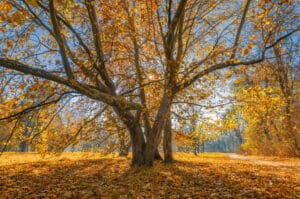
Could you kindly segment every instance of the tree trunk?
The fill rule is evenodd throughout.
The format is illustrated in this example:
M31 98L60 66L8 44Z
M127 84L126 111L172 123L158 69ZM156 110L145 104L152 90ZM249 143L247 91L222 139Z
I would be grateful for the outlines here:
M160 154L158 148L156 148L154 156L155 161L156 160L163 160L163 159Z
M151 140L148 137L145 150L145 165L148 166L153 166L154 157L155 153L154 136L149 136L149 137L153 137Z
M131 129L130 132L131 139L132 145L132 166L140 166L145 164L144 152L145 150L145 141L142 132L138 132L140 131L136 129Z
M165 125L167 119L170 112L171 104L172 100L172 96L170 96L170 94L165 93L163 97L154 122L153 127L151 131L147 137L147 140L145 152L145 164L148 166L153 166L153 163L155 155L155 150L156 150L160 140L162 133L162 131Z
M126 157L127 157L128 153L128 147L126 145L125 140L121 140L120 142L119 151L119 156Z
M165 125L164 132L163 141L164 157L164 162L167 163L171 163L173 162L172 149L172 139L171 124L171 119L169 116L168 120Z
M134 166L140 166L145 164L145 141L142 129L139 122L135 120L135 118L129 111L125 111L121 109L118 107L113 107L115 111L126 126L130 134L131 141L132 147L132 161L131 165Z
M27 142L25 140L21 142L20 147L20 152L27 152Z
M118 107L114 107L114 109L120 118L124 123L129 131L132 145L132 165L135 166L147 165L148 166L153 166L153 162L155 158L159 158L160 156L157 148L159 144L160 140L162 136L162 131L168 118L170 111L172 100L172 95L165 93L160 104L152 129L146 134L147 142L145 142L144 135L143 131L139 122L133 115L131 112L123 110Z
M159 152L158 147L158 145L155 151L154 158L154 160L163 160L163 159ZM162 137L161 133L159 139L158 144L159 145L160 144Z
M292 118L292 110L291 112L292 106L292 101L289 95L287 95L286 97L285 95L286 101L286 125L288 132L288 137L290 144L290 156L295 156L295 157L299 156L300 149L297 142L297 131L293 128L295 125Z
M119 130L118 136L119 140L119 156L126 157L128 155L129 147L130 147L130 143L126 144L126 131L124 130Z
M24 132L23 133L23 139L20 145L20 152L28 152L28 149L27 138L29 135L28 130L26 125Z

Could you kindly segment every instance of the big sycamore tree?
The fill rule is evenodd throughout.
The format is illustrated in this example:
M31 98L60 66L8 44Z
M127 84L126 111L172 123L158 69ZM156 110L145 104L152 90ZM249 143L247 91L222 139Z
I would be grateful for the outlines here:
M162 138L162 133L164 129L168 132L170 128L170 110L174 100L192 87L200 88L202 80L223 69L242 66L252 67L270 57L269 51L287 38L299 33L299 24L296 13L299 8L296 1L287 0L126 0L2 0L0 4L0 67L3 75L25 75L35 79L34 83L45 80L53 82L59 87L42 102L26 106L21 110L5 114L0 120L14 120L17 115L42 106L55 100L59 100L62 96L77 93L102 106L109 106L123 123L129 132L132 146L132 165L153 165L155 152ZM170 142L164 139L164 143Z

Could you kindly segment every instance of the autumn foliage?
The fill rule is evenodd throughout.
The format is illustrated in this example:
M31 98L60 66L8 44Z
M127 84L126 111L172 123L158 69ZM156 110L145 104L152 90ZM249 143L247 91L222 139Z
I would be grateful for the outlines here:
M176 164L164 164L161 162L155 162L155 166L152 168L129 167L130 159L126 158L107 156L102 157L98 154L84 153L69 153L63 154L60 158L46 157L46 159L40 159L37 154L8 154L4 155L0 164L0 196L12 198L24 197L29 198L100 198L213 198L296 198L300 195L299 166L299 160L286 159L277 161L282 166L276 166L276 160L273 166L263 164L255 162L230 159L227 155L221 154L204 154L200 156L195 156L192 154L175 154Z
M212 142L220 137L234 133L242 146L240 151L245 153L287 156L299 156L299 105L299 61L296 57L299 53L299 5L297 1L287 0L274 1L264 0L197 0L149 0L80 1L70 0L1 0L0 5L0 67L1 71L0 106L0 141L1 151L37 151L44 155L48 153L60 153L65 150L98 151L104 153L117 152L125 156L132 151L132 165L152 166L155 159L162 159L160 152L164 153L164 162L169 163L173 162L174 138L184 141L184 149L198 151L200 144L204 151L206 142Z

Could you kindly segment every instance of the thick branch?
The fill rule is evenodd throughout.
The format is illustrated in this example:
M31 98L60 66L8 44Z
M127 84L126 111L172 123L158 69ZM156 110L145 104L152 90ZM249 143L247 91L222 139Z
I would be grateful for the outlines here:
M166 38L171 37L169 36L173 35L180 20L180 18L183 13L183 11L185 7L187 1L185 0L181 0L179 4L173 19L170 24L169 27L168 31L166 35Z
M138 39L136 36L136 29L134 20L134 15L131 15L129 10L129 6L127 3L125 6L125 9L127 13L130 27L131 31L132 31L130 35L132 40L134 51L134 62L137 76L138 80L139 88L139 92L141 103L143 107L143 118L145 125L145 131L147 135L150 132L151 128L149 116L149 112L148 110L146 96L145 91L143 86L142 88L143 81L142 72L142 67L140 63L140 53L139 48Z
M91 52L81 37L72 26L66 19L62 17L56 12L56 16L58 20L62 22L74 35L78 41L79 43L83 48L88 55L90 60L92 60L92 56ZM44 10L48 12L50 12L49 9L42 4L38 1L37 0L38 5Z
M100 35L100 31L98 25L96 13L95 8L94 6L95 2L94 0L85 0L85 2L89 18L91 25L95 47L98 59L100 63L98 64L100 65L95 68L99 70L99 73L101 77L105 83L112 91L113 92L115 91L115 87L114 84L110 78L105 67L104 53L103 53Z
M237 48L241 33L242 30L244 25L246 16L250 5L251 0L248 0L245 6L245 9L244 9L242 17L240 22L239 27L237 31L236 38L235 36L235 41L233 47L233 52L230 58L230 59L234 59L236 54Z
M59 46L61 58L62 58L63 65L68 78L73 79L74 79L74 77L71 70L70 63L69 63L63 39L63 37L60 32L59 27L59 25L56 17L56 13L53 0L50 0L49 3L50 14L53 27L53 30L55 38Z
M0 65L3 67L17 71L18 71L22 73L31 75L52 81L69 87L88 97L108 104L114 106L116 105L123 109L139 109L141 108L140 104L129 102L128 103L124 97L120 97L105 93L98 90L89 85L78 82L74 80L67 80L42 69L34 68L27 66L27 65L17 61L5 58L0 58Z

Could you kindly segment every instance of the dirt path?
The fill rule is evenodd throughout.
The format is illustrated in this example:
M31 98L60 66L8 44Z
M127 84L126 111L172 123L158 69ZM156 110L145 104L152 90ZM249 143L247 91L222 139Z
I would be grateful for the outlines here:
M257 162L255 163L266 165L280 167L291 167L300 170L300 163L297 161L292 161L288 162L278 161L266 160L254 157L249 156L245 156L232 153L228 155L230 156L229 157L236 160L248 161L253 162Z

